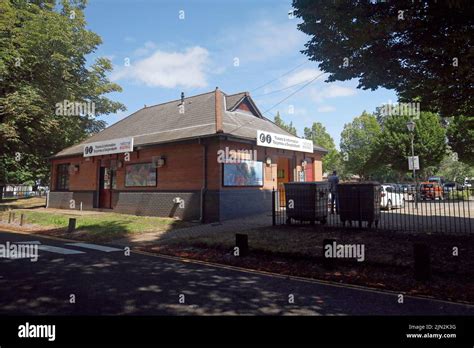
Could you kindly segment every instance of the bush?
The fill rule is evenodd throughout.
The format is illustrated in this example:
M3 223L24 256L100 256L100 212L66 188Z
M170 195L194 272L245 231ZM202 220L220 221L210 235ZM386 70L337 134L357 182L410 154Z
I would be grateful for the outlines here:
M448 195L448 199L451 200L469 200L469 199L473 192L470 190L466 189L461 191L459 190L454 190L449 192Z

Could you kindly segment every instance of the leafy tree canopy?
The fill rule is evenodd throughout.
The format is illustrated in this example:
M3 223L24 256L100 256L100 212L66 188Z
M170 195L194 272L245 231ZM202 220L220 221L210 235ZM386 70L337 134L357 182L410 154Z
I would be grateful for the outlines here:
M470 165L474 165L474 116L466 117L468 116L461 116L448 120L448 127L447 132L448 134L449 144L460 160Z
M474 25L473 7L474 3L470 0L424 1L401 0L379 1L338 1L316 0L294 0L295 15L304 21L298 25L299 30L311 36L303 53L314 61L319 62L319 68L329 74L327 81L358 79L360 88L374 90L381 87L395 90L402 102L420 102L422 110L439 112L443 117L465 115L474 115L474 96L473 92L474 74L472 67L474 55L472 29Z
M407 128L407 123L411 120L411 116L407 115L389 115L382 118L382 131L381 136L377 138L377 144L374 156L377 163L389 165L395 170L401 173L406 173L408 170L408 156L411 156L411 135ZM415 156L419 156L420 168L422 172L432 166L438 166L443 159L447 151L446 142L446 131L441 122L440 117L436 114L428 112L421 112L419 118L414 120L415 124L414 137L414 150Z
M112 68L111 62L104 58L98 58L89 65L86 57L95 51L101 43L100 37L86 28L86 22L84 16L85 0L63 1L56 7L54 0L17 1L5 0L0 3L0 186L7 181L20 183L26 177L47 179L49 168L47 158L58 151L83 139L89 134L102 130L106 124L96 119L97 115L113 113L119 110L125 110L125 106L106 97L108 93L121 91L120 86L108 80L107 74ZM94 106L93 112L70 115L57 113L57 104L66 102L88 103Z
M364 111L361 116L357 117L349 124L345 124L341 136L341 140L340 147L345 167L348 173L357 174L363 179L367 179L377 166L372 160L378 140L382 132L381 128L375 116Z
M326 128L319 122L314 122L311 128L305 127L304 130L304 135L305 139L312 140L315 145L319 145L328 150L328 153L322 158L323 173L327 173L336 170L340 171L341 167L341 157L338 151L335 146L334 140L326 130Z
M274 118L274 123L280 127L281 128L294 135L295 136L297 136L297 131L292 122L291 122L288 124L287 125L281 117L279 112L278 111L276 115Z

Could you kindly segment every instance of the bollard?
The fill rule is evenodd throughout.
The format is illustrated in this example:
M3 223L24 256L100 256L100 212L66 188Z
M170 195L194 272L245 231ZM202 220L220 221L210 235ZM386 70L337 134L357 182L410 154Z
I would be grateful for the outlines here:
M330 245L332 249L333 247L333 243L337 242L336 241L336 239L324 239L323 242L323 252L322 250L323 256L323 267L330 269L334 268L335 263L335 259L332 257L326 257L325 252L326 254L326 245Z
M16 222L15 221L15 214L16 213L12 212L12 223Z
M9 225L12 221L12 212L9 212L8 221Z
M67 233L68 231L69 233L74 231L76 227L76 218L71 218L70 217L69 222Z
M248 235L246 234L236 234L236 247L238 247L239 251L239 256L247 256L248 254Z
M20 216L20 226L23 226L24 222L24 216L23 212Z
M416 243L414 246L414 275L416 280L421 281L426 281L430 280L431 276L430 253L429 245L425 244Z

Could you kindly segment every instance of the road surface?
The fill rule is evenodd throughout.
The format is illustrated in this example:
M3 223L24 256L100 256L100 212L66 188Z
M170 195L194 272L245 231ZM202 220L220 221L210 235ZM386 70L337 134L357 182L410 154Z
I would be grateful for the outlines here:
M292 279L166 258L152 256L133 252L127 257L123 249L106 247L99 245L78 244L30 235L0 231L0 244L32 242L39 245L39 259L32 263L30 259L0 258L0 315L222 315L448 315L474 315L474 306L409 297L405 297L403 304L398 303L398 295L394 294Z

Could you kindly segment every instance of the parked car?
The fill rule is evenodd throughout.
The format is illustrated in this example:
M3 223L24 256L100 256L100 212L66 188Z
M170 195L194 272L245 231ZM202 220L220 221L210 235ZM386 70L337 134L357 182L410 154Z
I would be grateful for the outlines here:
M392 186L394 188L393 192L395 192L399 193L403 192L402 184L394 183L385 183L387 184L382 184L385 185Z
M400 184L401 191L405 193L408 193L409 191L409 184Z
M441 186L444 185L445 181L445 178L441 176L432 176L428 178L427 182L433 183L437 183Z
M440 184L436 182L422 182L420 186L420 196L421 200L431 199L435 200L436 199L442 200L444 199L442 186Z
M462 191L464 187L460 184L455 182L448 182L443 185L443 189L444 193L448 193L451 191Z
M464 189L465 188L471 189L473 186L474 182L474 178L471 178L465 177L463 185Z
M381 207L385 209L390 210L394 208L400 208L404 207L405 202L404 195L391 184L382 184L381 187Z

